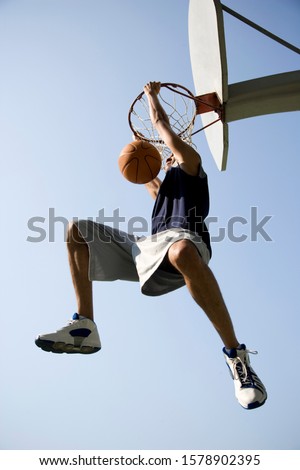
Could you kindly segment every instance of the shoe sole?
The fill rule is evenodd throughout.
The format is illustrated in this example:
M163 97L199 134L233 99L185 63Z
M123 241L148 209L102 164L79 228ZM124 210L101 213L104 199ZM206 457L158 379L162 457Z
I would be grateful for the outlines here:
M267 396L264 401L260 402L256 401L258 402L251 403L246 407L242 405L241 405L244 409L249 410L255 409L260 407L264 405L267 399Z
M48 340L43 340L38 337L35 341L35 343L38 347L47 352L51 352L56 354L60 354L64 353L69 354L92 354L98 352L102 347L84 346L76 346L72 344L69 344L61 342L55 342Z

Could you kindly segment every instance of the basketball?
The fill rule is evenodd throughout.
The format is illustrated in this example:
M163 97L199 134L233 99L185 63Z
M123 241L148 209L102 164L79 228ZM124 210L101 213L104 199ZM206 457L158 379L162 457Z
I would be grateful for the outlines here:
M121 152L118 160L119 168L122 174L128 181L138 184L145 184L153 180L158 174L161 168L162 160L159 152L156 147L148 142L141 140L136 140L125 146Z

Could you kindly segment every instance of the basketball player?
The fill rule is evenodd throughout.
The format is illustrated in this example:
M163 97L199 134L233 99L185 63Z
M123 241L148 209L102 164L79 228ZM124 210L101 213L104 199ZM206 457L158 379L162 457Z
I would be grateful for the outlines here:
M200 156L195 149L181 140L171 128L168 117L160 103L158 96L160 89L160 82L150 82L143 88L148 99L151 120L161 138L173 153L164 167L166 173L163 182L156 178L145 186L155 201L152 217L152 235L148 237L138 237L88 220L80 220L69 225L67 244L70 268L77 301L77 311L68 325L53 333L41 335L36 339L36 345L44 350L59 353L94 353L102 347L93 315L92 281L117 280L139 281L142 293L146 295L155 296L164 294L186 285L192 297L205 313L224 344L223 353L235 386L235 395L240 404L247 409L253 409L263 405L267 398L266 389L250 365L249 355L245 345L239 343L228 311L216 280L208 265L211 255L210 238L204 220L209 212L209 196L207 176L203 168Z

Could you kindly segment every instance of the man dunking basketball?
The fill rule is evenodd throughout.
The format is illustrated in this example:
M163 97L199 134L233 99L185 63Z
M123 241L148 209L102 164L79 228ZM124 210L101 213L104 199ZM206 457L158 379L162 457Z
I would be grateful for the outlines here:
M250 365L248 351L244 344L240 344L236 336L230 316L215 278L208 265L211 255L210 237L204 222L209 210L209 196L207 176L203 169L200 155L189 145L183 141L171 128L168 117L160 103L158 96L160 89L160 82L150 82L143 88L149 103L151 121L162 139L172 153L165 163L165 177L162 183L158 177L145 185L155 201L152 217L152 236L140 238L89 220L80 220L69 225L67 244L70 268L77 301L78 313L74 314L68 325L53 333L41 335L36 339L36 345L46 351L90 354L102 349L93 314L92 281L125 280L140 281L142 294L153 296L161 295L186 285L191 295L208 317L224 344L223 353L234 382L236 398L245 409L252 409L263 405L267 398L266 389Z

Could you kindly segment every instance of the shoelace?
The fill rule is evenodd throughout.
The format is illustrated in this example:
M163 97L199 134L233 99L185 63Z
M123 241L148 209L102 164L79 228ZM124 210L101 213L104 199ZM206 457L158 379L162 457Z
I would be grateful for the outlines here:
M249 353L254 354L258 354L258 352L257 351L249 350L245 350L245 355L243 361L238 355L237 357L233 359L233 375L234 379L238 379L241 381L242 385L252 385L253 381L252 376L250 372L250 368L247 363L247 358L246 354Z

